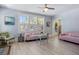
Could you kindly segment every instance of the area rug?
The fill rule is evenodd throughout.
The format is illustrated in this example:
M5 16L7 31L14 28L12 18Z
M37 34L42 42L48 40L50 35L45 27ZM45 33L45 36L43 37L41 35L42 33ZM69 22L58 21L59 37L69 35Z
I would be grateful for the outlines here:
M0 55L9 55L9 46L5 46L7 47L0 47Z

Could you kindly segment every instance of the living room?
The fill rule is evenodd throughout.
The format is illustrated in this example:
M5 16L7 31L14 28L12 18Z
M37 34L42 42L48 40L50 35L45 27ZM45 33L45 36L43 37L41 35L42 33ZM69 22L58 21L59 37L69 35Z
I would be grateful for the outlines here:
M78 24L79 20L77 19L79 19L78 15L79 9L79 5L77 4L1 4L0 7L0 37L1 40L0 40L2 47L1 45L1 49L7 45L8 48L6 49L8 52L3 54L18 55L59 55L57 54L62 55L70 55L75 54L73 55L79 54L78 50L79 48L79 37L78 39L79 26L78 28L79 22ZM5 37L6 35L6 39ZM73 37L75 38L72 38ZM60 39L62 40L59 40ZM66 42L67 41L69 42ZM70 47L72 48L69 48Z

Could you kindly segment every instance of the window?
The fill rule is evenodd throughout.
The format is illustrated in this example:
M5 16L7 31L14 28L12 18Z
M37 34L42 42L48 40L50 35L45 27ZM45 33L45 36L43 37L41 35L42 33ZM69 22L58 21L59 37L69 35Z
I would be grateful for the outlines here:
M34 17L30 17L30 24L37 24L37 17L36 16Z
M33 29L35 31L39 31L39 32L43 31L44 19L44 17L40 17L36 16L35 17L31 17L30 20L30 29Z
M37 24L37 17L33 17L33 24Z
M38 25L36 24L43 25L44 23L44 18L43 17L39 17L35 16L36 17L31 17L30 22L30 24L35 24Z
M28 18L30 17L26 16L20 16L20 24L28 24L29 23L29 19Z
M38 17L37 23L41 25L44 25L44 18L42 17Z
M27 29L27 30L30 29L28 30L34 29L34 31L37 30L42 29L43 29L44 21L44 17L32 16L28 17L30 16L22 16L18 17L21 19L19 19L20 25L20 31L22 32ZM36 29L36 28L37 28L38 29Z
M26 25L29 24L29 17L27 16L20 16L19 19L20 27L20 31L23 32L25 28Z

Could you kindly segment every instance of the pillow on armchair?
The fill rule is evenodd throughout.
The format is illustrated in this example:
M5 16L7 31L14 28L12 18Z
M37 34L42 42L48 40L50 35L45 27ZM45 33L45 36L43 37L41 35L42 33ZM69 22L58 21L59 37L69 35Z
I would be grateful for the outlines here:
M8 32L2 32L1 34L0 32L0 36L8 38L9 36L10 38L10 36Z

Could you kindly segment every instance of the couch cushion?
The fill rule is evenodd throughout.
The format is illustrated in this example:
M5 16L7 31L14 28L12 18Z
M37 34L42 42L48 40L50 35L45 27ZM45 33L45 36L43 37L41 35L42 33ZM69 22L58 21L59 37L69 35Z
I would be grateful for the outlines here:
M7 38L10 36L8 32L2 32L1 31L0 36L5 36Z
M79 33L72 33L71 36L75 37L79 37Z
M71 36L71 33L63 33L59 36L66 36L64 35Z

